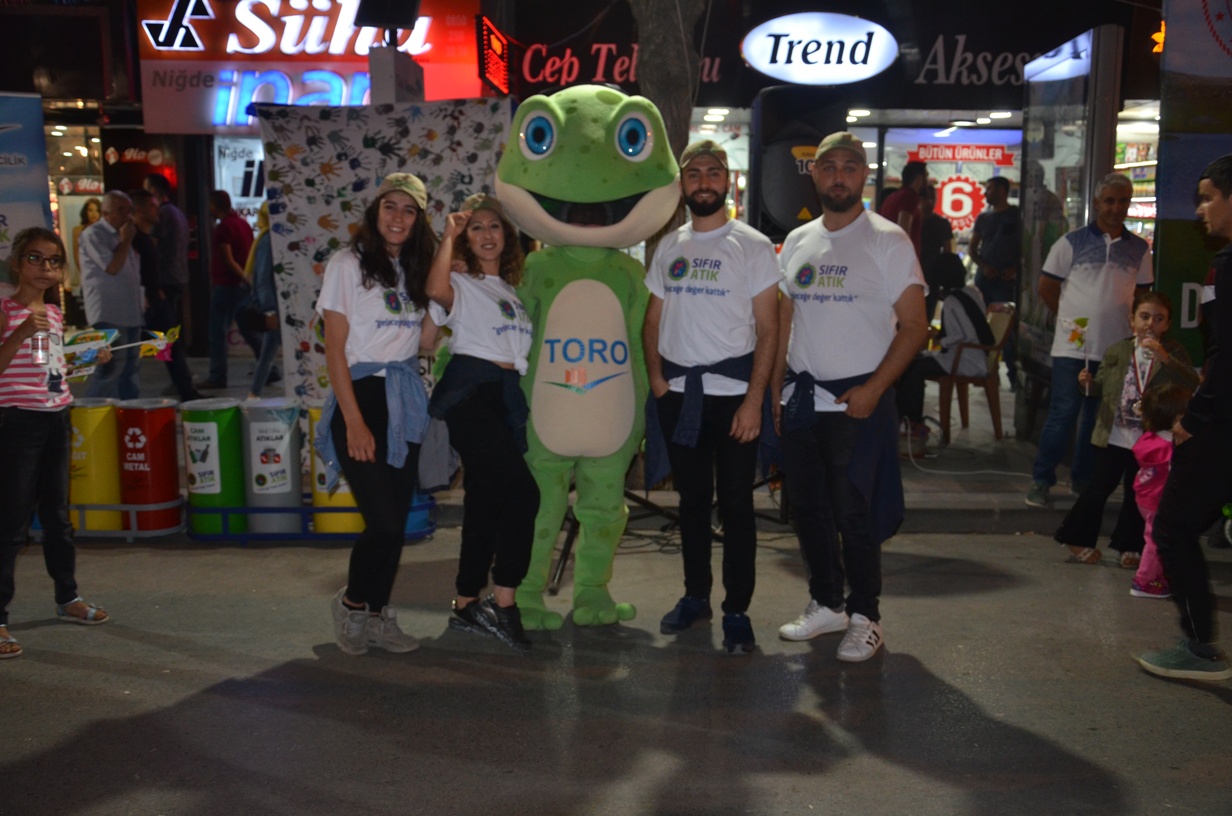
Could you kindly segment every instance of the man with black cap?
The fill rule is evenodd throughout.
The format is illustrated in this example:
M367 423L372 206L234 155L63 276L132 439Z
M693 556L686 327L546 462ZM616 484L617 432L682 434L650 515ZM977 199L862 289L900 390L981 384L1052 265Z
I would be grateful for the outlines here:
M836 654L840 660L855 662L870 659L883 643L878 602L881 589L880 545L896 531L904 510L897 454L897 423L893 385L922 347L927 335L923 277L912 242L899 226L863 208L862 196L869 169L862 141L847 131L827 135L817 147L811 173L821 201L823 216L789 233L778 259L783 273L779 349L770 389L781 434L785 484L809 578L810 601L801 617L779 628L782 639L802 641L830 632L846 632ZM844 581L851 592L844 598Z
M682 195L691 221L661 240L645 275L650 295L643 335L650 386L680 502L679 509L686 594L660 622L664 634L681 633L699 619L711 618L711 507L716 488L723 525L724 645L729 653L753 651L756 642L747 611L754 591L756 534L752 494L765 391L773 364L777 339L777 285L780 279L772 242L751 227L728 217L729 168L725 151L710 139L690 144L680 157Z

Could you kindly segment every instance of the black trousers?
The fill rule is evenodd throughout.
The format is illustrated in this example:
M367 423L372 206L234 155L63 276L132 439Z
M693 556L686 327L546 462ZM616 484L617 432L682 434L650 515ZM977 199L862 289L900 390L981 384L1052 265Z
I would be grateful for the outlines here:
M916 355L896 384L896 405L899 416L908 418L913 423L917 424L923 421L923 405L925 393L926 378L930 376L943 376L949 373L933 356Z
M349 483L365 525L351 551L346 596L353 603L366 604L373 612L387 606L398 569L405 539L405 528L416 485L419 449L418 444L408 444L408 455L401 469L387 464L387 430L389 421L384 378L373 376L354 381L353 386L358 406L365 423L374 436L376 449L375 462L360 462L351 457L347 448L346 422L340 409L333 414L331 427L342 472Z
M480 383L475 392L449 410L445 420L449 430L450 442L461 458L464 466L464 513L456 591L460 597L477 597L488 583L489 570L493 583L503 587L517 587L525 577L529 566L540 497L538 487L507 423L502 382Z
M755 585L756 531L752 491L755 478L758 441L740 443L729 435L733 419L745 396L704 396L702 424L696 448L679 445L670 441L678 424L684 394L670 391L656 402L660 424L665 439L675 487L680 497L679 510L686 595L709 599L713 582L711 563L713 538L712 503L717 490L718 505L723 528L722 579L725 591L722 609L725 613L745 613L750 605Z
M1144 519L1136 504L1134 481L1139 469L1132 450L1109 444L1098 451L1092 481L1080 495L1054 535L1055 540L1063 544L1084 547L1095 547L1100 532L1104 508L1109 497L1120 483L1124 488L1124 497L1110 543L1112 550L1141 553L1144 545Z
M788 495L792 505L799 544L809 575L810 596L820 604L833 609L845 607L850 614L860 613L873 621L879 621L879 598L882 586L880 544L873 535L871 512L867 501L847 474L863 420L852 418L841 412L816 412L817 422L812 428L785 433L781 447ZM844 582L850 585L850 593L844 598Z
M1228 463L1228 453L1232 448L1232 423L1226 422L1214 425L1175 448L1169 475L1154 522L1153 537L1179 612L1181 626L1188 636L1202 643L1213 643L1216 639L1213 596L1211 592L1208 566L1200 546L1200 535L1220 518L1223 506L1232 501L1232 469Z
M182 291L179 286L166 286L161 289L163 297L150 302L145 315L145 324L147 328L164 332L174 327L184 325L181 307ZM186 359L185 342L179 338L171 347L171 359L166 361L168 373L181 401L191 400L195 393L192 382L192 377Z
M44 531L42 547L46 569L54 584L56 605L68 604L77 596L73 532L68 513L69 489L70 411L67 407L57 411L37 411L3 406L0 410L0 451L4 452L5 461L0 468L0 625L8 625L8 605L14 596L16 558L25 541L32 514L36 509Z

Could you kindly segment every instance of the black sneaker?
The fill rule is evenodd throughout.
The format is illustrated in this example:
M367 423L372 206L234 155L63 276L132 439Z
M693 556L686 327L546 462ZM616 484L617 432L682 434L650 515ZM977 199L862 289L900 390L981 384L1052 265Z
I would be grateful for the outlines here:
M476 600L459 609L456 599L452 603L452 613L448 622L449 627L456 630L484 636L489 634L488 630L481 624L477 614L480 602Z
M729 653L735 653L739 650L749 654L756 649L755 638L749 617L743 613L729 613L724 615L722 624L724 635L723 645Z
M661 634L677 634L684 631L693 625L699 619L711 619L714 615L707 599L687 596L681 598L675 607L661 619Z
M520 612L517 606L503 607L496 604L493 598L490 596L477 603L469 605L468 609L476 606L475 616L481 626L488 632L512 648L523 651L531 649L533 644L525 634L521 621Z

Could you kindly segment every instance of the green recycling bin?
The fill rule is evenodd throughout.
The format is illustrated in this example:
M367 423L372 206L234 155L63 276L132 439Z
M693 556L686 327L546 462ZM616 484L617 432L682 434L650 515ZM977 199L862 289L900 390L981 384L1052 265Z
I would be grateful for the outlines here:
M245 485L241 417L238 400L213 398L186 402L180 405L184 439L190 514L190 531L201 534L241 534L247 532L247 516L240 514L229 515L225 526L223 513L197 512L190 511L241 507L245 505Z

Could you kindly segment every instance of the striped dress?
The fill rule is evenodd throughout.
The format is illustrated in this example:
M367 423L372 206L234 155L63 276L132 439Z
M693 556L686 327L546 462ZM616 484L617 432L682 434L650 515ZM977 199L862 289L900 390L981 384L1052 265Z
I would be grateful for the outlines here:
M37 365L32 362L31 342L28 338L17 351L9 365L0 374L0 406L42 411L55 411L67 407L72 401L72 396L65 378L66 367L63 344L63 315L57 306L49 304L45 307L50 326L50 365ZM15 300L6 297L0 299L0 310L5 314L6 324L0 343L6 341L31 314L30 310Z

